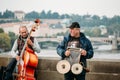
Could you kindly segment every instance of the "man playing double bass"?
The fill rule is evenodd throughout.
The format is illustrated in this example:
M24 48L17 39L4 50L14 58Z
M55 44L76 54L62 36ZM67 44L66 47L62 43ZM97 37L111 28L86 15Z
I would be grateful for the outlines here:
M7 66L5 78L4 80L11 80L12 74L14 70L17 63L18 60L19 62L21 52L23 48L26 41L27 39L27 44L28 48L29 48L34 51L38 53L40 53L40 49L39 45L37 41L34 37L30 36L30 37L28 40L27 38L29 34L28 30L26 26L22 26L19 28L19 32L20 36L19 34L18 40L17 38L16 41L15 41L12 49L13 50L11 51L16 53L18 50L18 54L17 52L15 59L14 57Z

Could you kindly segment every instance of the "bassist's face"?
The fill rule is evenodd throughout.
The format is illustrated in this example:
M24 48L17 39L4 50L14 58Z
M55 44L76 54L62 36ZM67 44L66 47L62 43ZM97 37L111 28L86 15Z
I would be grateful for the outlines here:
M23 27L19 29L19 32L22 37L25 38L28 36L28 31L26 27Z

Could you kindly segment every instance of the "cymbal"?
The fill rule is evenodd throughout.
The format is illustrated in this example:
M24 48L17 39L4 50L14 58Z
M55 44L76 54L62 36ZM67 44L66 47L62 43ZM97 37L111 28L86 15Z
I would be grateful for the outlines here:
M77 63L76 63L72 65L71 70L73 74L80 74L82 72L83 68L81 64Z
M66 60L62 60L58 62L56 66L57 71L62 74L64 74L68 72L69 72L70 68L70 63Z

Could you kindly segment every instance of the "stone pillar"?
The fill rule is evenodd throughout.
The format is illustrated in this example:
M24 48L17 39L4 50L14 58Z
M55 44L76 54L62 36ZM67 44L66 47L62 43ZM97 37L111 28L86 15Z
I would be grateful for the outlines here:
M118 49L117 44L117 35L115 31L114 33L114 37L112 39L112 49L114 50Z

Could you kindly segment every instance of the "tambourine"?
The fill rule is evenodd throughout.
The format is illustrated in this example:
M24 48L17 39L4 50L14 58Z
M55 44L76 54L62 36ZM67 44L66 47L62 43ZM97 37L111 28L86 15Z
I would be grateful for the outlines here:
M81 73L83 69L83 66L81 64L77 63L76 63L72 65L71 70L73 74L77 74L76 75Z
M57 71L62 74L68 73L70 70L71 65L70 64L67 60L62 60L58 62L56 66Z

